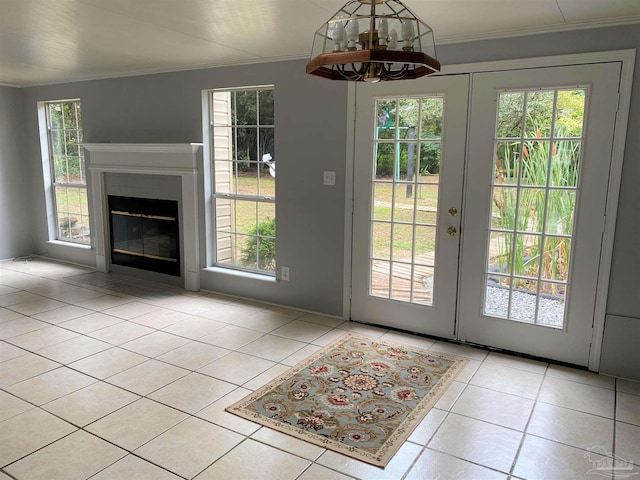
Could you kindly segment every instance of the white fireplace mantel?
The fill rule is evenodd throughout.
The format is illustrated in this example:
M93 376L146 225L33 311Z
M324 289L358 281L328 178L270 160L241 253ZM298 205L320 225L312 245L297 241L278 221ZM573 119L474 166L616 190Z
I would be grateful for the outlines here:
M182 257L184 288L193 291L198 291L200 287L199 265L198 204L198 176L201 163L202 144L193 143L179 144L141 144L87 143L82 145L87 150L86 161L91 177L92 213L95 234L96 266L99 271L106 272L110 271L110 241L108 227L107 198L105 191L104 175L108 172L149 175L169 175L181 177L181 198L183 225L180 231L183 257Z

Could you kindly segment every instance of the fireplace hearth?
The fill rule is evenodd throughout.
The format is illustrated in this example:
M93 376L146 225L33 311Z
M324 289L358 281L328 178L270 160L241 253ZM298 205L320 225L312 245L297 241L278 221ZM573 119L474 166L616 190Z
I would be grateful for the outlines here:
M180 263L178 202L174 201L108 195L111 244L111 264L141 269L180 277Z

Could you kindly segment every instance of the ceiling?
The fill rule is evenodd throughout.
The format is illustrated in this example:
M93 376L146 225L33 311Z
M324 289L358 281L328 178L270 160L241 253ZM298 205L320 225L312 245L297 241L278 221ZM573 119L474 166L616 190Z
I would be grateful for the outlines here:
M347 0L0 0L0 85L27 86L207 67L308 57L313 33L344 4ZM640 0L404 0L406 5L434 29L436 44L534 33L640 22Z

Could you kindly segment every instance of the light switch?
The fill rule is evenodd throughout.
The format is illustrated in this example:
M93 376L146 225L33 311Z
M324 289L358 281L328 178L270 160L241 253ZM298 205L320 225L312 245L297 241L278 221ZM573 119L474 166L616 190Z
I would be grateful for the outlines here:
M332 186L336 184L336 172L334 171L324 171L323 176L323 184L326 185L330 185Z

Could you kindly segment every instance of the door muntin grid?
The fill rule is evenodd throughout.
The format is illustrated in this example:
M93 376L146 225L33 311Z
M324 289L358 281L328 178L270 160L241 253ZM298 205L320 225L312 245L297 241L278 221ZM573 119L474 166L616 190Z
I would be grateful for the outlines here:
M509 91L498 93L498 98L491 201L491 210L485 277L483 311L484 315L555 328L564 328L571 267L571 249L574 242L574 227L578 197L585 118L588 89L583 87Z
M369 264L370 271L368 291L370 296L418 304L433 305L434 293L439 180L441 161L444 96L434 96L378 98L375 102L375 110L373 146L374 158L371 192Z

